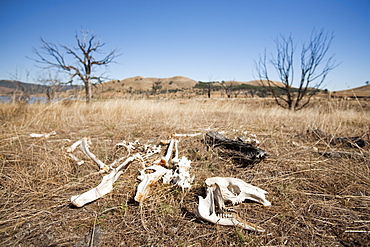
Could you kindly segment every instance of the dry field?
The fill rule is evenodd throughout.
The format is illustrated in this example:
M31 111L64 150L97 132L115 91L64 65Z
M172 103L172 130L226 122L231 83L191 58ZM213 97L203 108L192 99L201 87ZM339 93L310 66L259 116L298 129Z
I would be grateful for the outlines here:
M370 168L369 145L359 149L333 145L308 133L313 127L336 136L361 136L369 143L370 109L368 102L321 101L308 108L298 112L289 112L263 100L190 99L174 100L113 100L86 105L82 103L65 103L25 105L2 104L0 108L1 140L0 145L0 246L370 246ZM99 199L80 208L71 207L70 196L83 193L99 184L103 174L96 174L97 166L78 150L75 155L85 159L84 165L78 165L65 153L66 147L85 136L90 136L92 143L90 150L103 162L108 163L127 154L124 149L117 149L115 144L122 141L139 141L144 144L156 144L173 133L192 133L201 132L202 136L181 138L179 144L180 156L185 156L192 161L191 173L196 176L190 192L160 183L153 185L150 195L141 206L133 200L139 180L139 162L128 167L117 181L112 192ZM269 208L256 203L247 202L234 206L240 217L265 229L264 233L251 232L240 228L216 225L199 219L195 210L198 203L198 196L205 196L205 179L214 176L237 177L269 192L266 197L273 204ZM259 146L270 154L269 158L253 166L241 167L204 145L202 139L207 130L224 131L225 137L234 138L248 133L257 135ZM48 138L31 138L29 133L47 133L52 131L58 133ZM322 154L336 150L358 155L350 155L333 157ZM314 151L312 147L317 147L321 152Z

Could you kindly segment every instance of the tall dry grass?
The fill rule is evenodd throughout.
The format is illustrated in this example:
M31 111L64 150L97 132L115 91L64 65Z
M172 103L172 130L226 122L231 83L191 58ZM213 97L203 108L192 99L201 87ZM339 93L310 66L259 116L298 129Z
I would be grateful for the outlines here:
M332 145L308 133L311 128L317 128L336 136L361 136L369 142L370 113L366 102L318 101L311 107L294 113L274 106L273 102L263 99L247 100L203 99L151 100L127 100L98 101L90 105L78 102L26 105L3 104L0 109L1 141L0 242L2 246L84 246L92 229L101 231L100 241L102 246L314 246L365 246L369 241L369 230L370 174L368 157L327 157L304 147L315 147L325 151L341 151L368 154L368 146L357 150ZM105 163L128 154L115 148L115 144L123 140L130 141L138 140L142 143L157 143L172 133L205 133L209 130L224 131L226 136L232 138L250 133L255 134L261 142L260 147L271 154L268 159L252 167L239 167L202 144L202 137L189 137L180 139L180 156L187 156L191 160L195 179L192 190L183 192L173 187L155 184L150 197L144 203L142 209L133 200L136 188L139 165L135 164L127 169L117 182L113 192L81 209L72 208L69 203L70 196L81 193L97 185L101 179L101 175L95 174L96 166L80 154L87 162L79 167L64 151L72 142L89 135L92 141L91 151ZM269 209L253 203L245 203L234 207L241 217L265 228L267 232L260 234L231 227L218 226L200 220L194 212L199 196L205 196L204 181L209 176L228 176L240 178L268 191L267 199L273 204ZM47 139L32 139L29 133L47 133L55 130L58 134ZM292 142L299 143L300 147L294 146Z

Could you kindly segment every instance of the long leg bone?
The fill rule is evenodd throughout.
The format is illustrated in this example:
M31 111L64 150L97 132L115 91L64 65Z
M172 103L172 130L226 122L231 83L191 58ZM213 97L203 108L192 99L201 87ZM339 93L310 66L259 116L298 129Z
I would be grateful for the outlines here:
M263 229L251 223L244 221L234 214L216 214L215 197L214 193L218 194L220 191L217 184L207 188L207 194L206 198L199 197L199 204L197 210L198 215L203 219L212 223L227 226L237 226L248 230L264 232Z
M76 206L77 207L81 207L90 202L94 201L99 198L105 195L113 190L113 185L114 183L119 177L123 172L122 169L124 169L136 159L141 159L140 155L133 155L125 160L121 165L114 169L108 174L104 176L100 184L94 188L80 195L76 196L72 196L71 199L72 204Z
M161 158L161 159L158 164L159 165L160 165L167 168L169 165L169 163L168 163L172 154L174 145L177 140L174 138L172 138L169 143L165 156Z

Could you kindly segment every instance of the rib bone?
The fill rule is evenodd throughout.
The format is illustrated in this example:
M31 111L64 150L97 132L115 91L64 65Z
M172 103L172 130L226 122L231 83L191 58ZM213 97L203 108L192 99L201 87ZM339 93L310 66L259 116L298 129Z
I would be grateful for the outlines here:
M108 172L110 169L110 167L105 164L100 160L92 153L89 150L88 139L86 137L82 138L82 139L80 147L83 152L95 162L99 166L101 171Z

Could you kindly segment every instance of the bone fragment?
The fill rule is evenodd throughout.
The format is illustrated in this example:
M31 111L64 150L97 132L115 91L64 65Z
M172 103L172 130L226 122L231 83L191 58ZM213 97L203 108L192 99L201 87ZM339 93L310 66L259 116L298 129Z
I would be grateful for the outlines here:
M171 161L171 162L176 163L180 162L179 161L178 154L179 153L178 148L178 142L179 142L176 138L174 141L175 154L174 157Z
M316 147L310 147L302 145L294 141L290 142L293 144L291 145L295 145L294 146L309 150L311 150L315 152L318 152L318 148Z
M53 135L56 135L56 132L55 131L51 131L53 132L40 134L36 133L31 133L30 136L34 138L42 138L40 137L48 138Z
M113 190L113 185L114 183L119 177L123 172L122 169L124 169L136 159L140 157L137 155L133 155L125 160L121 165L114 169L108 174L104 176L100 184L94 188L80 195L76 196L72 196L71 199L72 204L77 207L81 207L90 202L94 201L99 198L107 194Z
M73 160L77 162L77 165L81 165L84 164L84 161L79 159L74 155L72 153L68 153L68 154Z
M235 204L241 203L246 200L251 200L260 203L265 206L270 206L271 204L265 197L266 191L257 187L247 183L240 179L229 177L213 177L206 179L206 184L210 187L216 184L219 186L222 196L223 200L226 201L228 200Z
M178 137L193 137L203 134L201 133L187 134L175 134L177 133L173 134L172 136L177 138Z
M212 223L227 226L235 226L254 231L264 232L264 230L254 224L245 221L241 219L235 214L216 214L215 200L215 196L214 194L217 190L218 185L214 185L207 188L207 194L206 198L199 197L199 204L197 210L198 215L203 219Z
M167 173L172 172L172 171L158 165L153 165L151 166L146 168L140 171L140 174L138 178L142 181L141 182L137 188L137 192L135 196L135 201L140 202L140 203L144 201L148 195L150 190L150 187L154 184L160 179ZM153 170L154 172L150 173L146 173Z
M77 141L71 145L71 146L67 148L66 152L70 153L74 151L79 145L81 145L82 140L79 140Z
M80 149L89 157L98 165L101 171L108 172L110 169L110 167L105 164L100 160L92 153L89 150L88 140L85 136L81 141Z
M176 141L179 141L174 138L172 138L169 143L165 156L161 158L162 159L158 161L157 164L167 168L169 167L169 163L168 163L171 157L173 151L173 147L174 147Z

